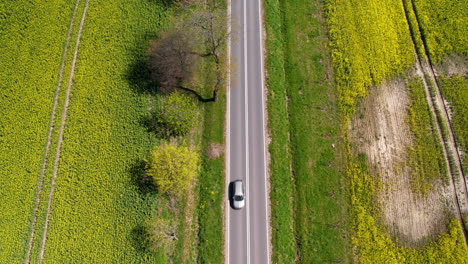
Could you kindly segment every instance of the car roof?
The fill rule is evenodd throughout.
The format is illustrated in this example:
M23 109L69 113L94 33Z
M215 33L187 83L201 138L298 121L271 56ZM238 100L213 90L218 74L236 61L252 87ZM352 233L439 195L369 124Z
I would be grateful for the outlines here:
M243 184L242 180L237 180L235 181L234 182L235 186L237 187L241 187Z

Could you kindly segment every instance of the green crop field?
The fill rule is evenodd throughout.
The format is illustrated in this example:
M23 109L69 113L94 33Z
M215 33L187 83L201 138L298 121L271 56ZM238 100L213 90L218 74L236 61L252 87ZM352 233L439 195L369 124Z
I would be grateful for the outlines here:
M74 1L18 1L14 4L0 3L0 10L0 73L0 112L2 117L0 121L0 169L1 173L0 182L0 209L2 213L0 224L0 263L19 263L26 252L32 218L35 196L38 191L37 187L40 170L47 138L49 121L57 82L57 78L61 63L64 44L74 5Z
M14 5L0 4L0 54L4 59L0 65L0 108L2 115L0 122L1 178L0 198L2 214L0 221L0 263L39 262L42 247L45 248L44 263L167 263L169 257L176 263L192 263L197 260L203 262L220 263L223 256L222 198L224 193L223 157L211 157L205 152L212 143L223 144L225 96L220 90L218 102L205 105L199 104L200 121L208 120L206 127L202 121L191 134L178 140L182 144L189 144L203 154L202 179L193 186L192 197L185 196L175 202L157 193L155 189L142 181L143 163L149 152L161 140L144 125L149 112L163 97L155 93L146 68L146 62L149 43L174 22L175 10L171 4L151 1L126 1L78 0L73 2L55 1L45 3L37 1L22 1ZM150 251L144 229L156 217L168 218L175 226L178 238L171 253ZM195 74L200 87L212 87L213 62L202 64L203 69ZM62 115L66 111L63 141L59 152ZM59 166L54 184L54 164L57 160ZM47 223L49 194L51 199L49 220ZM73 67L73 82L69 83ZM30 250L28 244L34 232ZM68 109L63 105L69 98ZM173 202L176 210L168 208ZM74 62L75 46L78 53ZM49 135L49 124L54 128ZM199 210L203 205L210 209ZM71 92L68 99L67 92L69 87ZM53 125L50 117L55 117ZM198 195L199 191L208 195Z
M423 37L428 49L431 59L436 63L441 62L444 56L456 54L464 55L468 55L468 37L466 33L468 22L466 18L468 15L468 11L466 2L461 0L450 1L428 0L412 0L416 16L420 25Z
M413 47L423 50L417 35L413 37L414 46L410 38L415 26L420 26L415 18L421 14L409 12L414 9L405 9L403 4L411 6L411 1L327 1L327 14L333 62L339 95L340 108L342 116L347 160L346 172L350 197L350 222L352 226L352 244L359 262L364 263L466 263L467 252L462 233L456 220L452 220L447 233L440 234L437 239L420 248L416 249L401 245L390 238L382 222L379 209L374 198L376 190L380 188L373 175L369 175L365 155L354 156L347 132L349 116L355 112L356 99L366 95L366 89L372 85L378 85L383 81L402 74L414 63ZM409 83L410 101L407 120L415 139L415 145L410 151L410 163L417 169L412 179L413 184L421 193L430 189L432 179L444 177L445 171L439 143L429 139L434 138L432 128L434 124L432 120L421 84L417 80ZM430 168L421 161L433 160L431 164L433 171L422 171ZM424 39L424 29L422 33Z
M331 43L331 50L340 103L340 109L346 118L353 114L357 98L367 95L367 88L373 85L377 85L384 81L401 73L413 64L414 60L413 50L406 20L403 11L403 6L401 0L379 1L372 0L356 1L349 0L339 1L326 1L326 13Z
M146 112L147 102L146 95L137 93L139 84L131 66L144 59L147 43L167 21L167 13L164 7L156 3L136 1L119 1L115 2L99 1L90 1L81 39L78 58L65 131L65 138L63 146L50 219L45 255L45 263L66 263L73 259L77 263L124 262L154 262L159 256L146 252L142 247L140 233L143 223L152 217L155 209L155 194L141 191L137 183L137 175L132 175L132 170L156 142L139 123L139 119Z

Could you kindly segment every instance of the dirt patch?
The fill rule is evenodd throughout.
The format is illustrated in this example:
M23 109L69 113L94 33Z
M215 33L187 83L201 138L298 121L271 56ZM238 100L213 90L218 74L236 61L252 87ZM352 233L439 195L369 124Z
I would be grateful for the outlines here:
M215 143L209 143L207 152L208 158L211 160L220 157L224 152L224 146L223 144Z
M406 121L407 110L409 99L404 79L398 79L384 83L380 87L372 88L369 94L362 102L350 126L350 137L355 147L356 154L361 153L366 154L370 172L382 184L382 188L377 192L378 204L382 212L383 219L386 224L391 235L410 245L415 245L446 230L446 222L447 208L453 208L450 188L441 183L436 185L433 191L423 197L412 192L410 185L411 168L407 165L407 149L412 143L412 136Z
M184 237L182 254L181 258L183 263L191 262L195 260L195 256L191 254L194 252L193 246L196 244L192 242L196 239L195 235L195 231L194 224L196 215L194 213L196 204L194 198L194 190L196 183L195 181L192 181L187 191L185 199L186 206L185 211L184 225L181 229L184 233Z
M453 56L446 57L444 58L442 63L438 64L434 67L435 73L438 75L453 76L451 75L467 76L468 74L468 58L458 55L451 55Z

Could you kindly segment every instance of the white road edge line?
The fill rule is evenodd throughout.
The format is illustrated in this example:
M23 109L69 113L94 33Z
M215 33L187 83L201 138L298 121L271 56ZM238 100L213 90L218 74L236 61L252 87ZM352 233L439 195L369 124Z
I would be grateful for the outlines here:
M261 80L262 98L262 116L263 136L264 144L263 148L264 154L264 175L265 197L265 215L267 228L266 232L267 254L267 263L270 263L270 251L269 228L269 224L270 226L268 210L269 205L268 200L268 190L269 192L267 177L268 166L266 157L267 153L266 135L265 112L265 102L264 95L265 91L264 80L264 72L263 49L263 41L262 32L263 28L262 9L262 3L261 5L262 0L258 0L259 33L260 41L260 59L261 75L260 82Z
M227 58L228 71L227 76L227 87L226 92L227 100L226 107L227 105L226 116L226 129L227 133L226 146L225 165L226 163L225 172L225 194L227 205L225 206L226 228L225 235L226 233L225 242L225 263L229 264L230 250L229 240L230 236L230 214L229 193L230 171L230 143L231 139L230 126L230 100L231 62L231 1L227 0L228 4L227 9L228 20L227 18L228 37Z
M245 145L246 149L246 176L245 174L246 180L246 202L247 236L247 264L250 264L250 224L249 217L250 205L248 204L249 196L249 152L248 147L249 143L248 130L248 97L247 95L248 91L247 87L248 83L248 74L247 67L248 69L247 56L247 29L246 4L246 0L243 0L243 4L244 26L243 25L244 33L244 90L245 96L244 100L245 110L244 108L245 114L245 131L246 141Z

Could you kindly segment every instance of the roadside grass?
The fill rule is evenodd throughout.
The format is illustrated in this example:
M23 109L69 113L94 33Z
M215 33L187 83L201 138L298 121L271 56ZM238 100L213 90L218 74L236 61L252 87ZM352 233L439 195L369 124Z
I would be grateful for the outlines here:
M407 122L413 135L414 145L410 146L408 150L409 164L412 168L411 179L411 185L413 192L424 195L432 191L435 183L435 179L443 179L446 183L449 180L447 172L446 165L441 146L435 130L435 122L432 118L429 106L427 102L422 81L416 78L411 80L408 84L409 93L411 101L408 109Z
M199 254L197 260L198 263L223 263L224 251L224 237L223 214L224 188L226 188L224 181L225 177L224 158L224 152L218 157L210 157L208 150L211 144L219 144L224 148L224 132L226 100L225 92L223 88L218 94L218 102L205 104L205 118L204 122L205 126L203 135L202 150L202 169L199 177L198 188L200 199L197 210L199 224L198 243Z
M466 128L466 124L468 124L468 104L466 98L468 98L468 82L465 76L453 76L449 77L441 76L437 77L441 89L444 96L449 102L449 107L451 114L451 121L455 134L456 139L459 146L463 151L463 168L466 172L468 168L467 156L466 155L468 140L468 131Z
M321 1L266 1L267 39L268 54L267 60L269 96L269 124L272 136L272 142L270 147L271 161L271 189L273 262L284 263L299 262L304 263L350 262L350 248L347 242L346 203L341 169L343 165L340 153L340 121L337 110L337 103L335 87L331 75L330 55L327 49L328 41ZM288 143L288 132L291 138Z
M443 56L453 54L468 55L468 36L465 31L468 25L466 18L468 15L468 10L464 1L451 1L447 2L435 0L412 0L415 12L421 27L423 40L427 46L430 58L435 63L442 62Z
M224 220L223 218L224 212L223 208L225 184L225 166L224 162L225 138L226 98L225 81L219 88L217 101L201 103L203 118L203 126L201 144L201 150L202 166L197 185L197 191L199 195L199 200L196 206L196 213L198 220L198 236L196 241L198 248L198 255L195 262L200 263L223 263L224 259ZM201 59L199 67L196 69L195 82L199 86L198 90L204 98L210 98L213 94L213 88L216 82L216 63L212 57ZM227 70L227 53L225 47L220 48L220 70L226 72ZM226 9L226 2L223 1L220 8ZM212 150L217 147L217 151Z
M0 66L0 109L2 116L0 123L0 170L3 174L0 178L0 209L2 213L0 224L0 263L20 263L24 257L31 229L31 223L43 155L47 138L48 128L60 64L67 31L74 5L74 1L57 1L46 2L38 1L21 1L14 4L2 3L0 9L0 55L2 59Z
M285 42L283 32L284 28L283 21L283 12L279 0L269 0L264 2L265 16L265 25L267 34L266 43L266 48L267 54L265 62L266 72L266 84L268 88L268 96L267 100L268 114L268 125L271 141L269 146L270 160L270 192L271 224L272 232L271 236L272 250L272 263L294 263L296 256L296 247L294 235L294 216L292 199L293 199L294 184L291 172L292 160L289 138L290 128L286 87L287 87L285 68Z

